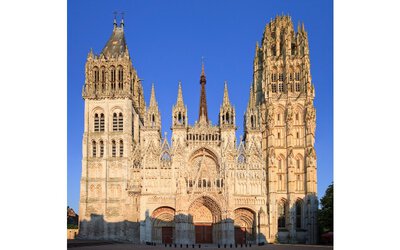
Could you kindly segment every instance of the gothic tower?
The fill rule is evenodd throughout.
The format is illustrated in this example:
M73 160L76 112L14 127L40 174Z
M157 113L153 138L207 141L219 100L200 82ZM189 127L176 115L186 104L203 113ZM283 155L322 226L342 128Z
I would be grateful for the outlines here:
M266 26L260 48L257 42L254 63L253 81L250 95L249 106L246 112L246 137L250 135L252 125L258 126L255 109L260 111L263 151L267 161L267 179L270 226L269 237L282 237L285 230L289 232L288 238L294 241L307 230L306 242L311 243L316 243L316 215L318 204L316 196L316 156L314 147L315 129L314 87L311 81L308 37L303 24L295 33L290 16L278 16Z
M122 18L120 26L114 18L114 27L110 38L99 55L95 55L91 49L87 57L85 69L85 83L82 94L85 104L84 132L82 146L83 150L80 204L79 212L80 226L79 237L95 239L126 239L135 240L138 229L137 199L125 192L128 188L129 172L131 165L131 153L140 141L140 129L143 125L144 109L143 89L135 69L132 64L124 34L124 23Z

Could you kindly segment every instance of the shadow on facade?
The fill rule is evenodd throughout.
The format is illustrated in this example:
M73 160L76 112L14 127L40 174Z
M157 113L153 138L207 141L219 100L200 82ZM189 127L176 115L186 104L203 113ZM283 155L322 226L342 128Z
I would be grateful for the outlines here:
M118 222L110 222L105 220L103 215L95 214L90 214L90 220L80 220L79 233L75 239L88 240L102 240L128 242L147 244L167 244L167 246L177 244L190 245L191 248L193 244L220 244L220 247L234 245L250 246L259 243L263 244L267 243L265 236L260 233L256 233L256 229L249 230L246 228L234 227L234 219L225 219L215 223L194 223L191 215L178 214L173 217L173 221L166 218L151 218L146 211L146 220L138 222L131 222L126 220Z
M111 222L104 219L103 215L91 214L90 219L80 221L80 227L77 239L125 241L137 243L176 244L188 245L197 244L218 244L222 245L239 244L263 244L277 242L281 243L314 244L318 242L317 216L318 202L317 195L306 195L303 199L287 200L282 198L273 205L267 205L266 213L262 211L256 212L248 208L242 207L236 208L233 212L235 218L227 218L227 213L217 207L213 207L209 204L207 209L198 206L193 211L189 206L189 211L176 213L174 208L166 206L157 207L150 215L149 210L145 211L144 220L134 222L126 220L115 222Z
M95 240L105 240L122 241L139 242L139 222L133 222L125 220L118 222L111 222L104 220L104 215L94 214L90 214L90 220L84 220L80 221L79 226L79 232L76 239Z
M318 210L318 199L316 195L312 194L308 194L302 199L298 199L290 202L285 199L281 199L277 204L277 233L275 237L275 241L280 243L311 244L318 244L317 212Z

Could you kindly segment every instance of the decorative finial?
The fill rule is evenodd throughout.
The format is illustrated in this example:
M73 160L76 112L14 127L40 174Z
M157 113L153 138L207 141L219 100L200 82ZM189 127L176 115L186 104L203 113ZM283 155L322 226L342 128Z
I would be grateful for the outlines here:
M115 11L112 13L114 14L114 18L113 22L114 30L117 26L117 19L116 21L117 12Z
M201 59L202 65L202 70L201 75L205 75L204 68L204 58L202 55Z
M124 26L124 12L121 12L121 21L120 26L123 30Z

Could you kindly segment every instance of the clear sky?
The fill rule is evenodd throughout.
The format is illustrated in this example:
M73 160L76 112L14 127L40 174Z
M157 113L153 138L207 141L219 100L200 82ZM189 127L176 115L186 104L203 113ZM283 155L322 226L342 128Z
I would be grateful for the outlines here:
M79 207L79 191L81 170L84 103L81 95L84 82L84 67L87 55L92 47L95 54L99 54L112 33L114 11L124 12L125 34L133 64L143 82L146 103L149 103L151 83L155 84L156 96L162 116L162 131L170 134L172 105L176 102L178 81L182 81L183 97L188 109L188 118L191 125L197 120L200 91L199 78L201 70L201 57L204 57L207 80L207 100L209 117L213 124L217 124L219 108L222 101L224 81L228 81L229 97L236 109L237 140L243 133L243 116L248 100L250 84L252 80L252 67L256 41L260 43L265 25L278 14L289 14L292 18L296 31L298 21L304 22L309 39L312 82L315 86L316 94L314 103L317 111L317 124L315 145L318 159L318 196L321 197L333 179L333 1L307 0L274 1L252 0L245 1L233 0L218 1L208 0L178 0L164 1L160 0L132 1L68 0L68 35L68 97L68 136L67 141L68 175L67 204L77 212Z

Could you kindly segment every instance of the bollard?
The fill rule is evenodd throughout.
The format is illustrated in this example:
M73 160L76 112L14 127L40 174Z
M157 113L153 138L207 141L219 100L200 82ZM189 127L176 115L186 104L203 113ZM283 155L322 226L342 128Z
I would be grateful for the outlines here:
M239 247L238 246L236 242L235 244L235 248Z
M180 248L182 248L182 244L180 244Z
M220 248L220 244L218 244L218 248Z
M192 247L195 248L195 246L196 245L192 244Z
M169 247L172 247L172 244L170 242Z
M201 248L201 245L199 243L199 248Z
M224 244L224 248L226 248L226 244Z
M246 242L245 247L247 247L247 243Z
M175 249L177 245L175 243L174 245Z
M251 243L249 243L249 247L251 247Z
M186 244L186 248L188 248L188 244Z

